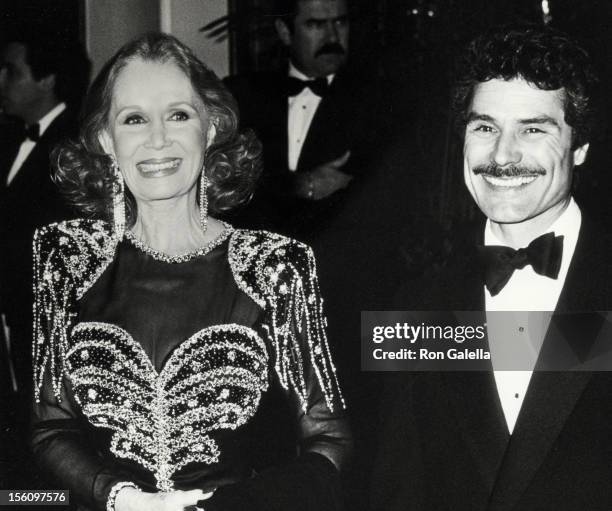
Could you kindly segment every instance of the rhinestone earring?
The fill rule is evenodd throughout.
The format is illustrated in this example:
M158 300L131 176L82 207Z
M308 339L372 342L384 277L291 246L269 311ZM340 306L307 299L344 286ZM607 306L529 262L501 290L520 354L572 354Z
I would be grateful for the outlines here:
M114 180L113 189L113 212L114 234L117 240L121 240L125 230L125 189L124 180L116 160L112 158L111 168L112 168Z
M207 196L208 180L205 173L205 169L202 169L200 183L200 193L199 202L200 224L203 232L206 232L207 228L208 216L208 198Z

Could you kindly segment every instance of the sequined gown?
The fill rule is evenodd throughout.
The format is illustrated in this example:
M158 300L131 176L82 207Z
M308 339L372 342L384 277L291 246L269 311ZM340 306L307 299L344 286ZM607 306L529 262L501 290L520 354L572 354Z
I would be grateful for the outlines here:
M83 509L105 509L110 489L119 482L132 481L146 491L198 488L217 491L206 503L206 510L334 510L339 504L337 475L351 443L344 416L344 404L325 337L324 320L312 253L306 246L287 238L262 231L233 230L229 225L211 244L195 252L171 258L146 248L129 235L118 241L103 221L78 220L51 225L39 231L35 238L35 322L34 363L36 404L34 413L33 448L40 463ZM275 394L282 396L297 426L300 456L282 467L262 469L258 464L258 434L271 426L266 415Z

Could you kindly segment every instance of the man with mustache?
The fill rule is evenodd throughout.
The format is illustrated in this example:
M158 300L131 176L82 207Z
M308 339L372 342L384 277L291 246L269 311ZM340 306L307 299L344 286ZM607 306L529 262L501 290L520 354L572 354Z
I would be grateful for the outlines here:
M253 128L264 145L264 175L253 206L244 216L246 220L257 225L253 215L257 214L265 226L302 239L312 240L314 234L329 221L342 201L353 178L362 173L376 130L376 122L372 120L376 110L371 89L346 66L349 49L349 17L347 0L294 0L278 2L275 25L279 39L288 51L289 60L286 68L279 72L262 72L247 76L233 77L225 81L239 102L243 127Z
M372 491L372 509L390 511L419 510L543 510L610 509L612 505L612 438L611 372L545 371L562 356L564 370L589 360L594 346L601 341L609 353L609 326L591 311L611 310L609 238L580 208L571 194L575 168L586 160L591 125L593 73L588 56L570 37L551 29L535 27L496 28L472 41L463 55L454 92L455 108L464 140L464 181L485 219L458 242L444 269L421 286L406 286L397 308L445 311L480 311L487 325L491 364L480 371L430 372L397 373L389 378L382 406L380 440ZM538 341L535 356L525 356L521 366L504 367L505 360L497 354L528 337ZM500 336L498 311L555 311L553 319L521 323L525 315L511 313ZM586 318L585 328L577 328L579 318Z

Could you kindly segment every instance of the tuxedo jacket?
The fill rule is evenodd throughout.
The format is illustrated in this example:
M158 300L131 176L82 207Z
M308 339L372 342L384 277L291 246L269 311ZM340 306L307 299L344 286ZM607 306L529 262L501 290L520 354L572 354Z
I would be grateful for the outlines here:
M423 510L464 510L477 511L610 509L612 504L612 376L606 372L534 372L513 433L509 435L492 371L485 372L397 373L388 378L381 406L381 428L371 494L372 509L392 511ZM398 308L429 310L484 310L483 280L475 261L475 246L482 242L483 228L481 224L475 236L465 236L452 255L453 261L426 285L428 289L415 295L407 288L398 301ZM609 244L602 233L584 215L578 241L557 306L557 312L610 310L610 281ZM587 350L597 333L566 332L573 342Z
M327 223L346 195L346 191L338 191L328 199L316 201L299 200L292 193L293 179L296 174L288 170L288 115L287 72L263 72L245 76L230 77L224 81L237 100L240 111L242 128L253 130L263 144L264 170L255 198L253 209L271 224L264 227L279 229L293 235L298 235L314 227L320 229L323 223ZM321 100L313 118L301 151L296 172L300 173L342 156L348 149L352 155L342 171L359 177L367 172L379 139L383 136L376 120L380 115L379 88L352 72L344 69L335 75L328 92Z
M69 110L64 110L47 128L9 185L5 183L21 142L16 127L6 127L0 134L0 242L2 249L2 257L0 261L0 303L10 325L14 328L31 328L32 290L32 240L35 229L54 221L69 218L70 212L51 177L50 151L65 138L76 134L77 124L75 115Z

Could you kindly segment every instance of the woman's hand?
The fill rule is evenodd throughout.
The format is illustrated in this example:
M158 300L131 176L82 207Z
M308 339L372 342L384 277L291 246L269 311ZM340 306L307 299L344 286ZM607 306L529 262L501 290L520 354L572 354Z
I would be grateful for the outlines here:
M210 498L214 492L205 493L201 490L178 491L151 493L146 493L131 487L127 487L120 490L117 495L115 502L115 511L182 511L189 506L194 506L200 500L204 500Z

